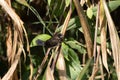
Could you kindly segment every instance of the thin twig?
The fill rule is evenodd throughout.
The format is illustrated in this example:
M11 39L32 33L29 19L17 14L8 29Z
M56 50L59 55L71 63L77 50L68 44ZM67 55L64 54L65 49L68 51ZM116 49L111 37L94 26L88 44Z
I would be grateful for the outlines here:
M93 50L94 62L95 64L96 58L96 44L97 34L98 30L97 32L98 28L99 20L98 21L99 15L100 5L98 3L98 7L97 10L98 8L97 12L96 21L95 29L94 40L94 50Z
M80 5L78 0L73 0L74 3L79 17L81 25L82 25L83 30L86 44L87 48L87 50L89 58L92 58L93 57L93 53L92 55L93 51L93 45L91 35L90 27L87 21L86 17L82 8L81 5Z
M41 73L44 65L48 57L49 51L50 53L51 48L48 48L48 49L43 60L41 64L38 68L38 70L36 74L33 78L33 80L37 80L37 79Z
M98 68L98 55L96 59L96 43L97 35L98 23L99 11L99 4L98 6L97 14L96 19L96 24L95 29L95 33L94 37L95 35L94 40L94 48L93 52L94 58L94 65L91 77L90 76L89 80L94 80L94 78L97 72Z
M64 22L63 27L61 31L62 35L64 36L67 28L68 26L69 21L72 13L72 2L71 0L70 8L66 18Z
M101 56L99 56L99 60L100 68L101 76L101 80L104 80L103 68L102 64L103 65L102 63Z
M54 68L56 63L58 59L58 57L60 53L61 45L60 46L59 45L55 51L55 53L57 53L54 58L51 69L52 71L53 72L54 72Z

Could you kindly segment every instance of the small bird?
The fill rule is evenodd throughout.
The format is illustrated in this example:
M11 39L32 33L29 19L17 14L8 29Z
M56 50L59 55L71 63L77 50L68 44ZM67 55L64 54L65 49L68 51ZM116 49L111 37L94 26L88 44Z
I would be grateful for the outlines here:
M56 33L52 36L54 37L52 37L46 41L45 42L41 40L38 39L36 42L38 45L48 47L48 48L56 46L62 42L63 40L63 35L60 33Z

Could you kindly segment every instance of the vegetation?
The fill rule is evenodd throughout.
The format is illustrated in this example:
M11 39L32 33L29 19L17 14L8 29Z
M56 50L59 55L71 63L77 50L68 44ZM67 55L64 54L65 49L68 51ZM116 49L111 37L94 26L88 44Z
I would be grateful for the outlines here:
M97 2L93 0L80 0L11 0L13 1L7 0L0 0L0 76L2 80L120 80L120 73L119 75L120 69L120 39L119 41L120 27L119 20L120 18L118 14L120 13L120 0L112 0L107 2L104 0L98 0Z

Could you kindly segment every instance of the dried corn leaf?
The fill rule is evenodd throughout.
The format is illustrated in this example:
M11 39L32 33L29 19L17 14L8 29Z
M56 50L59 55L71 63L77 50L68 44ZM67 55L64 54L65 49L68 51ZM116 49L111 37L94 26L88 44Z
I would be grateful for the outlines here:
M64 58L62 53L60 53L57 61L57 67L59 75L60 80L67 80L66 69Z
M104 66L109 73L108 67L107 60L107 55L106 42L106 29L107 25L106 24L106 20L105 16L104 9L103 5L102 0L100 2L100 14L99 19L100 23L101 35L101 43L102 57L102 61Z
M22 50L20 47L17 53L16 58L11 66L8 71L2 79L3 80L10 80L10 79L13 75L14 71L15 71L20 57Z
M15 43L13 43L11 51L12 51L11 58L10 57L11 61L11 66L7 73L5 75L2 79L3 80L8 80L12 79L13 76L15 79L14 73L16 69L18 62L20 58L21 52L22 54L23 44L23 29L25 33L25 31L23 25L23 23L21 19L19 17L11 7L12 6L8 5L8 3L4 0L0 0L0 4L4 10L10 17L13 21L14 27L13 42ZM10 40L11 41L9 38L8 41ZM9 46L8 48L10 48Z
M110 12L109 11L106 3L105 0L103 0L104 10L105 8L105 13L107 18L109 31L110 33L111 47L112 45L113 56L116 69L117 77L118 75L118 80L120 80L120 42L117 31L114 24L112 19L110 15Z
M7 32L6 44L7 46L7 55L8 61L9 63L11 59L12 49L12 33L10 25L9 27L8 25Z
M50 67L48 65L46 72L46 80L54 80L54 77Z
M101 32L101 45L102 57L102 61L104 66L108 72L109 72L107 60L107 54L106 41L106 32L105 27L102 27Z

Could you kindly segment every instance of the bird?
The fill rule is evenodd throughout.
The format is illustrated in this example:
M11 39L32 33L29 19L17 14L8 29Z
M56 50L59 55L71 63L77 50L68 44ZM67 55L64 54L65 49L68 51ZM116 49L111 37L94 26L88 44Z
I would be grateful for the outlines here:
M48 48L56 46L62 42L64 37L63 36L61 33L56 33L53 35L54 36L49 39L45 41L39 40L41 39L36 40L36 43L40 46L44 46Z

